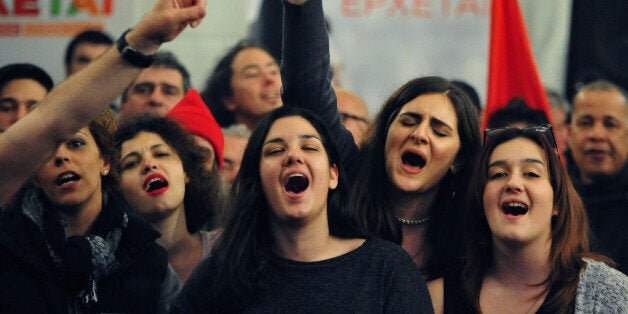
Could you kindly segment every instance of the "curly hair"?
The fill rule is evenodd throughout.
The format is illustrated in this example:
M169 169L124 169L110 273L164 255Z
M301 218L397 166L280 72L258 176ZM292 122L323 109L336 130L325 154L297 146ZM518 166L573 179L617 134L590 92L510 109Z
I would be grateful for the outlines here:
M109 108L105 108L94 120L89 123L88 127L97 144L101 157L106 160L112 165L108 175L102 177L102 188L109 192L119 192L119 172L116 166L119 159L112 137L118 125L118 118L116 113Z
M195 233L204 227L213 225L219 209L222 203L221 198L219 178L216 172L207 170L205 166L208 156L208 151L196 144L191 134L183 129L175 122L167 118L150 115L141 115L124 122L117 131L114 137L115 144L118 149L117 154L117 159L121 158L119 150L123 143L133 138L142 131L157 134L172 148L176 151L182 162L183 168L189 179L185 186L184 204L187 228L190 233Z

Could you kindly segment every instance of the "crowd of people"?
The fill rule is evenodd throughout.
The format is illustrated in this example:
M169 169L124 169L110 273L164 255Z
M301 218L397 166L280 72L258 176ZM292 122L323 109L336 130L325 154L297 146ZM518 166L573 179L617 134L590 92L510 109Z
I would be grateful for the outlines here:
M158 51L162 43L175 39L187 26L196 27L206 14L206 0L157 0L148 14L115 42L102 31L88 30L72 38L65 55L67 79L56 86L48 74L36 65L24 63L3 65L0 73L0 312L138 313L271 312L454 313L627 313L628 305L628 96L622 87L602 79L585 85L574 97L573 105L551 92L554 120L515 97L487 119L489 129L480 131L481 103L470 84L435 76L416 77L400 85L371 117L359 95L335 85L322 0L282 0L283 17L259 22L260 28L281 30L282 50L268 47L268 34L239 41L216 64L201 92L192 87L189 73L173 53Z

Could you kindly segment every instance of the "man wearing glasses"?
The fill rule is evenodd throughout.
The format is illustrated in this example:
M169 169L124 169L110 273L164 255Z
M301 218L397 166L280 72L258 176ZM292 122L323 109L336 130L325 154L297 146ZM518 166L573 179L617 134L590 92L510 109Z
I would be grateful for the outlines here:
M368 111L364 102L359 96L345 89L335 89L337 100L337 105L342 123L352 134L356 145L360 146L368 129L370 124Z

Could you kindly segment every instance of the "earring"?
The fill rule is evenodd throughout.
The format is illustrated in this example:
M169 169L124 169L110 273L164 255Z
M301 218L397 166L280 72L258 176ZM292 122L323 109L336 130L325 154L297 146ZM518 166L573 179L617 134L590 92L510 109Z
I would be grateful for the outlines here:
M103 177L104 176L108 175L109 170L107 169L103 169L102 172Z

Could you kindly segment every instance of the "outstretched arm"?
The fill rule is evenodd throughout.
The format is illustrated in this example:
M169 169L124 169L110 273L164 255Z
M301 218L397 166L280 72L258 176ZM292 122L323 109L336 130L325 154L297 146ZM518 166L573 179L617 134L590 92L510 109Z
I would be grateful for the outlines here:
M321 119L326 122L337 143L341 156L342 162L348 173L352 172L351 168L358 153L357 147L350 132L343 126L338 113L336 96L331 83L332 73L330 64L329 45L329 39L325 23L322 0L284 0L283 54L282 58L281 71L283 86L282 96L284 105L302 107L316 112Z
M122 59L117 49L113 47L83 70L70 77L55 88L39 103L35 109L0 135L0 205L5 204L8 200L42 163L47 160L58 145L64 142L93 119L127 87L142 70ZM206 14L205 8L206 0L158 0L151 10L137 26L125 36L129 45L144 54L154 54L162 43L172 40L188 25L197 26Z

